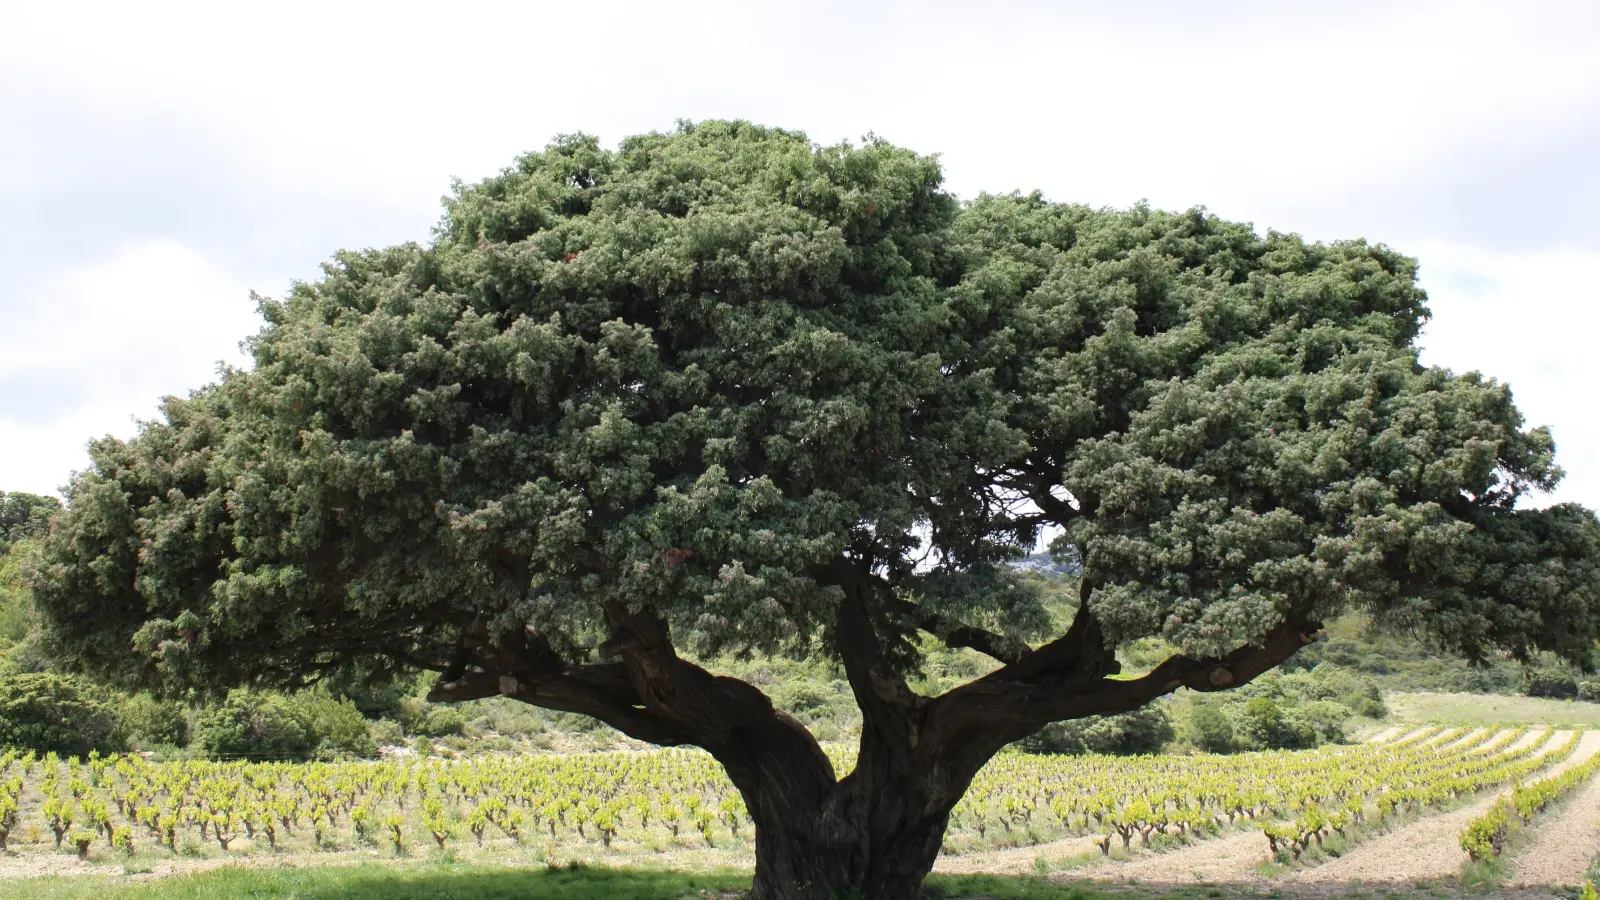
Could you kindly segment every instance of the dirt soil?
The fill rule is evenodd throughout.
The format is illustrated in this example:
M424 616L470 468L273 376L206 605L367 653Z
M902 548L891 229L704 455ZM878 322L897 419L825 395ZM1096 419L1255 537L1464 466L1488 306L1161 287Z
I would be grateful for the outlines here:
M1513 856L1513 883L1525 885L1581 885L1594 854L1600 850L1600 776L1596 776L1579 789L1563 807L1542 821L1535 824L1531 842Z
M1284 884L1397 882L1406 883L1443 878L1458 874L1466 858L1458 843L1460 835L1470 821L1488 811L1498 798L1498 791L1454 811L1427 817L1364 843L1346 855L1313 868L1298 871L1279 880ZM1600 751L1600 732L1584 733L1575 752L1565 760L1540 773L1540 777L1557 773L1585 761ZM1556 746L1568 738L1569 732L1558 732L1551 743ZM1545 823L1538 826L1541 830L1549 826Z

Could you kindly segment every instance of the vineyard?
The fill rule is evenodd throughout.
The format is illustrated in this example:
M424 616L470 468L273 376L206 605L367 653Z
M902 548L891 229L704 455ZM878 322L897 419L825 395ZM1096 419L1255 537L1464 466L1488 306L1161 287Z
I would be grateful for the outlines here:
M96 862L354 852L393 858L530 852L579 858L705 850L747 856L753 834L742 802L711 757L699 752L669 750L649 752L302 764L197 761L157 764L132 756L64 760L10 752L0 755L0 843L17 861L53 859ZM1480 791L1516 784L1572 756L1581 736L1572 732L1434 728L1394 740L1297 752L1281 751L1222 756L1070 757L1008 754L986 766L953 814L946 846L947 859L1076 839L1091 841L1105 863L1226 835L1255 842L1260 855L1291 865L1336 836L1342 842ZM1596 766L1588 762L1549 782L1518 789L1500 812L1527 822L1553 797L1585 779ZM1475 854L1492 852L1496 823L1474 826L1490 836L1468 846ZM835 755L836 768L848 769L849 758Z

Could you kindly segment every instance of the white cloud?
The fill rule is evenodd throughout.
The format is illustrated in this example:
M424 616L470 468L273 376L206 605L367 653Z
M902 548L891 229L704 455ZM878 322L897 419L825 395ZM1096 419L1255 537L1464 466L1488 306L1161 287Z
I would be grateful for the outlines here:
M222 143L253 177L344 194L437 196L448 174L479 178L561 131L592 130L611 140L683 117L742 116L806 130L828 142L874 130L897 142L946 157L954 186L962 191L1042 188L1062 198L1123 205L1144 196L1169 207L1206 202L1231 215L1270 216L1374 180L1402 179L1466 142L1534 143L1600 97L1600 9L1589 3L1522 4L1512 16L1500 4L1440 3L1219 8L1208 16L1159 5L1130 5L1111 15L1073 4L885 4L589 3L462 3L451 7L283 2L264 7L175 4L106 5L90 15L64 4L31 4L14 11L0 40L0 70L96 107L108 118L159 119Z
M7 488L52 493L72 471L87 467L86 440L103 434L132 435L135 418L154 418L160 396L185 393L213 379L218 362L244 363L238 343L261 327L245 283L185 246L169 240L155 240L125 247L88 267L47 281L7 310L0 345L0 471Z
M1557 442L1557 460L1569 473L1550 500L1579 502L1600 510L1600 423L1595 396L1600 384L1600 356L1594 340L1600 333L1600 295L1595 276L1600 270L1600 253L1555 250L1535 253L1507 253L1461 245L1426 244L1409 249L1419 257L1434 316L1423 335L1423 361L1461 371L1477 370L1509 384L1529 425L1549 425Z

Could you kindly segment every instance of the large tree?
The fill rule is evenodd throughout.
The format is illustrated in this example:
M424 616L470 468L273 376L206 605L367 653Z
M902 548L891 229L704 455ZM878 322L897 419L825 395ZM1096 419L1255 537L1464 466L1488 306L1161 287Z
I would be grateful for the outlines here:
M1600 625L1600 527L1587 509L1518 502L1558 481L1549 434L1525 428L1504 384L1419 365L1414 343L1427 315L1412 259L1361 241L1324 245L1191 213L1097 210L1013 194L960 203L941 189L937 162L881 141L819 148L798 133L713 121L625 140L612 152L586 136L563 139L482 183L457 188L432 242L337 255L321 279L261 304L268 326L248 342L255 363L166 407L130 441L99 440L46 544L36 590L53 642L87 669L120 682L170 689L302 684L355 667L436 670L440 701L499 696L593 716L645 742L703 747L725 766L757 825L755 898L913 897L938 852L950 809L993 753L1053 721L1132 710L1183 686L1206 692L1241 684L1287 659L1338 612L1363 610L1385 627L1414 629L1471 658L1551 650L1586 664ZM864 717L857 767L841 779L810 733L749 683L712 674L692 660L726 652L829 654L842 664ZM1069 624L1052 635L1041 599L1004 564L1045 535L1084 560L1079 601ZM907 686L927 636L995 658L992 673L935 697ZM1170 641L1175 655L1138 677L1118 677L1117 646L1153 634Z

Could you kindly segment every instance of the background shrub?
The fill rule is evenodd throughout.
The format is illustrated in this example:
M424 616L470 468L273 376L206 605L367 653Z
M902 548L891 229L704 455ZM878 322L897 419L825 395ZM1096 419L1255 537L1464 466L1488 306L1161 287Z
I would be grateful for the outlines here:
M401 703L400 722L406 733L433 738L454 736L463 734L466 726L465 716L456 707L433 704L423 700L408 698Z
M122 699L117 706L126 737L136 749L149 749L159 746L182 748L189 744L189 723L183 707L176 703L159 700L147 694L138 694Z
M1203 752L1226 753L1237 749L1237 744L1231 720L1222 711L1219 704L1200 698L1193 698L1182 724L1181 738Z
M307 759L312 757L371 756L377 751L368 722L353 702L317 690L291 695L245 690L231 691L224 702L203 711L196 717L194 743L209 757L265 759Z
M1117 754L1121 755L1157 753L1177 735L1171 717L1164 704L1155 704L1125 714L1054 723L1021 742L1022 749L1029 752L1080 754L1085 753Z
M1569 671L1556 668L1529 668L1526 673L1525 693L1529 696L1562 699L1571 699L1578 697L1578 683L1574 675Z
M39 753L53 752L65 756L85 756L94 751L107 753L125 750L127 745L116 709L99 689L79 680L47 673L0 676L0 746L33 750Z
M1255 697L1242 704L1232 704L1224 710L1230 719L1237 745L1242 749L1252 750L1273 749L1297 749L1317 746L1318 740L1317 731L1311 719L1302 708L1281 705L1269 697Z
M354 756L370 757L376 754L377 745L371 734L370 723L355 703L347 698L337 698L323 691L314 691L299 695L295 699L308 725L315 754L322 758Z
M310 757L316 746L310 723L303 711L283 695L246 690L236 690L229 693L225 701L201 712L196 719L195 742L208 757L245 757L253 759L304 759Z

